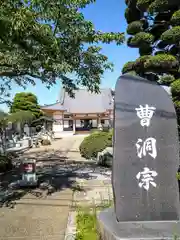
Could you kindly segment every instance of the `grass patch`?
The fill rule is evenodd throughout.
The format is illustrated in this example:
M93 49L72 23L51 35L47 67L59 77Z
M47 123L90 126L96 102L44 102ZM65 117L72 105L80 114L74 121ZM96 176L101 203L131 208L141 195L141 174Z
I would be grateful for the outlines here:
M111 207L113 205L113 201L108 201L110 200L105 201L103 200L101 204L92 206L90 207L82 207L78 208L76 218L76 223L77 231L75 240L99 240L100 238L97 227L97 213L103 210L103 209Z
M96 214L97 213L86 210L85 211L80 210L78 213L76 217L77 227L76 240L98 240L97 222Z

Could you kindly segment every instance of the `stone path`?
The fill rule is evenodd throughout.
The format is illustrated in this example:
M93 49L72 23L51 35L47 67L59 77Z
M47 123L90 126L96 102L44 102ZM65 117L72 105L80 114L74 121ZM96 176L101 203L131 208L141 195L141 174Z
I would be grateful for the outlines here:
M92 166L82 168L76 171L77 173L76 182L77 186L79 186L79 190L78 192L78 187L73 196L73 204L74 208L72 208L70 213L69 214L65 240L75 240L76 232L76 217L78 208L87 207L92 209L94 207L100 206L104 207L108 207L113 204L112 203L113 197L111 183L111 171L105 168L99 167L95 165L94 166L90 165Z
M48 239L55 240L64 240L64 236L66 228L69 211L72 210L72 198L75 207L80 206L85 206L91 204L99 204L105 200L110 201L112 198L112 193L110 185L110 171L104 168L101 168L95 165L79 164L66 164L56 167L56 170L52 167L46 169L49 177L53 176L51 184L57 184L59 187L56 192L51 195L47 196L45 191L37 189L30 192L26 192L19 200L15 200L15 208L5 208L7 207L0 208L0 222L1 226L0 231L0 239L3 240L14 239L21 240L44 240ZM35 194L41 192L40 197ZM57 183L61 182L61 184Z
M48 182L55 187L55 191L52 195L47 195L47 190L36 189L31 191L23 190L15 190L16 198L11 200L11 204L7 207L3 206L0 210L0 239L3 240L15 239L20 240L20 239L27 240L44 240L48 239L57 240L64 240L64 237L69 211L72 203L73 191L72 185L74 180L69 177L70 173L68 166L59 166L54 169L53 166L48 169L44 169L42 181ZM66 176L64 175L63 170L66 169ZM39 173L40 179L42 175Z
M82 158L80 155L79 150L79 146L83 140L85 138L81 135L73 135L75 136L66 137L63 139L56 140L52 142L52 145L48 146L42 146L39 148L33 148L23 154L23 157L31 158L35 158L38 161L42 161L46 162L51 161L70 161L86 161L86 159Z
M16 198L11 202L16 204L6 204L10 207L4 207L0 208L0 240L9 240L13 239L22 240L64 240L64 237L66 229L69 212L72 208L72 203L75 206L102 202L102 200L111 198L111 190L104 190L110 188L110 172L104 168L100 168L95 165L84 163L67 163L71 160L70 156L65 163L60 161L60 156L56 160L45 158L42 162L42 166L38 168L38 175L41 182L46 182L53 186L55 192L47 196L47 190L37 189L30 191L16 191ZM74 150L77 150L77 141L74 145L72 139L66 144L66 152L61 152L61 156L65 158L66 157L71 145L71 149L78 154L80 154ZM18 177L17 172L12 177L13 181ZM40 154L37 156L42 157L42 153L37 152L34 154ZM58 151L59 144L57 142L56 151ZM65 142L61 143L61 147L65 146ZM8 178L3 180L8 183ZM45 153L49 154L50 150ZM48 162L52 164L47 164Z
M100 167L96 166L97 167L90 166L83 169L76 171L80 174L76 178L76 183L79 187L80 190L75 192L73 200L77 203L75 204L80 206L95 205L101 205L109 203L109 205L112 201L113 197L111 182L111 171L105 168Z
M5 240L15 239L20 240L50 240L64 240L64 233L66 228L68 215L71 202L72 198L72 191L65 191L60 193L57 200L52 198L40 200L36 199L31 196L25 196L20 200L16 201L17 204L14 209L4 208L0 209L0 239Z
M71 150L74 151L79 151L79 146L82 141L83 141L84 137L85 136L79 135L76 135L72 136L66 137L62 139L59 139L52 141L52 144L47 146L42 146L38 148L33 148L26 152L25 155L31 154L35 153L50 152L54 150L55 151L61 152L63 153Z

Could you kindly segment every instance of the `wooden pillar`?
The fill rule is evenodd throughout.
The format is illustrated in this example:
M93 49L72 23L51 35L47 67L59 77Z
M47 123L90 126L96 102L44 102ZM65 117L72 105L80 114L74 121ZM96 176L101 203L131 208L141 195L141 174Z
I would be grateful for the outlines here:
M101 115L99 113L98 118L98 126L101 122Z
M76 119L73 118L73 132L75 135L76 129Z
M97 114L97 126L96 126L98 129L99 119L99 114Z
M64 131L64 112L62 112L61 115L62 128L62 131Z

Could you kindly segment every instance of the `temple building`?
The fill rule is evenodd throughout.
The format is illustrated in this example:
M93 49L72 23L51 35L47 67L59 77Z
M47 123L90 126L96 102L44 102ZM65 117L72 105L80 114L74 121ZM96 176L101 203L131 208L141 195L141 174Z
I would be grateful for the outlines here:
M92 129L96 129L100 124L104 127L109 127L112 125L113 115L113 95L111 89L101 89L99 94L89 92L85 89L80 89L75 91L75 97L72 99L64 89L62 88L60 96L57 102L53 104L41 106L41 109L48 115L52 116L54 120L52 125L52 129L54 132L56 138L90 131Z

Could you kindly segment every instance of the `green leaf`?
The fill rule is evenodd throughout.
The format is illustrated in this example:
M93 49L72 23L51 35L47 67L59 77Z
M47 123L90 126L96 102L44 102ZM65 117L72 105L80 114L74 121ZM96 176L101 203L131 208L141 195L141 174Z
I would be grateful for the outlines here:
M131 45L137 47L139 47L143 45L148 45L152 44L154 40L154 36L152 34L143 32L140 32L138 33L134 36L132 38L130 42Z
M161 73L165 72L174 71L178 71L179 63L177 59L177 58L172 55L164 54L160 54L158 55L152 56L148 59L147 60L144 65L146 69L146 70L157 71Z
M172 85L174 87L172 97L176 109L179 127L179 134L180 132L180 95L178 86L179 82L175 79L180 79L180 9L180 0L137 0L137 2L133 1L126 1L128 8L125 13L127 24L128 22L127 33L131 35L127 40L127 45L132 48L138 48L140 56L133 64L133 70L142 77L159 82L168 86ZM135 17L133 13L135 9L139 9L139 18ZM124 65L123 71L127 72L131 65ZM140 25L137 21L144 23L140 31ZM173 85L175 81L175 87Z
M153 49L150 45L146 44L148 45L143 45L139 47L139 52L140 56L148 55L152 54Z
M174 81L171 83L171 91L173 95L179 96L179 101L180 99L180 79L178 79Z
M163 12L173 9L171 10L177 9L177 7L179 4L179 0L156 0L149 6L148 11L151 13Z
M148 8L148 11L151 13L162 11L162 12L166 10L168 10L168 5L169 7L168 0L156 0L152 2Z
M98 89L104 70L112 68L112 64L108 62L107 57L102 54L99 47L95 46L96 52L91 49L87 49L87 46L102 43L109 43L114 42L117 44L122 44L124 40L124 34L120 32L102 32L96 29L91 21L86 20L81 10L90 4L95 2L95 0L53 0L49 1L39 0L26 1L6 0L1 4L0 13L0 26L1 30L0 35L0 77L2 81L2 85L7 86L5 90L2 86L3 93L2 100L5 99L12 87L12 83L24 87L29 83L35 85L36 81L41 80L44 85L49 87L56 83L57 79L62 80L63 86L71 93L75 87L83 86L93 90ZM77 77L71 80L66 76L72 74ZM5 85L6 81L9 84Z
M21 92L16 94L11 105L10 112L15 114L16 112L16 115L12 115L18 118L19 115L20 119L22 115L22 117L26 117L26 115L28 119L29 115L34 116L32 117L36 119L42 116L43 114L38 103L38 99L37 98L34 94L26 92Z
M140 10L145 11L154 0L137 0L137 6Z
M125 11L125 17L128 24L134 21L142 19L141 18L141 14L139 10L135 7L131 8L126 8Z
M175 80L173 83L171 83L170 87L171 85L171 91L173 99L176 109L178 119L179 127L180 125L180 79Z
M171 22L173 26L177 26L180 25L180 10L179 10L175 12L174 12L171 19Z
M27 111L17 111L19 112L9 114L7 118L7 120L8 122L17 123L17 122L24 123L32 120L34 117L32 113L33 112Z
M127 62L126 64L124 64L122 71L123 74L134 70L134 61L129 61L131 62Z
M159 83L163 85L169 86L175 79L173 75L164 75L159 78Z
M134 63L134 68L137 73L141 74L145 72L145 67L144 66L146 62L151 56L149 55L146 55L142 56L136 59L136 61Z
M143 22L139 21L135 21L131 23L130 23L127 28L127 33L131 35L135 35L137 33L141 32L143 29Z
M161 36L161 40L166 42L170 44L178 43L180 40L180 26L175 26L177 27L174 27L164 32Z

